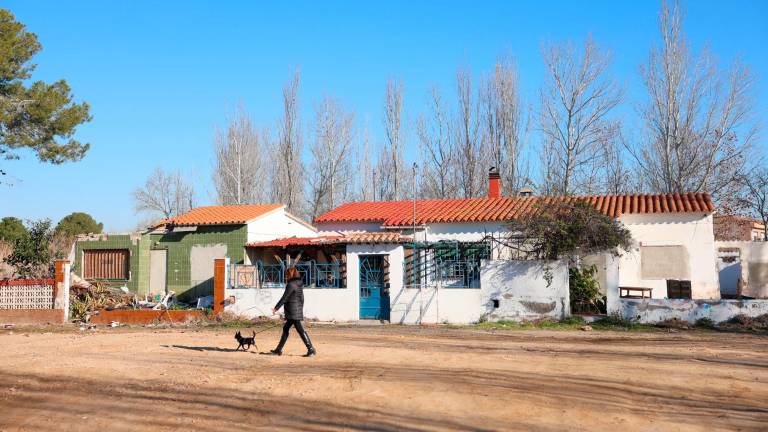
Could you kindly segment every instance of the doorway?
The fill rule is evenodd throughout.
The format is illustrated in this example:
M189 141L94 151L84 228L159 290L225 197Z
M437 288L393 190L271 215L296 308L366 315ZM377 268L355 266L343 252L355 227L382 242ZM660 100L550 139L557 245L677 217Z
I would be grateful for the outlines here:
M718 252L717 270L718 270L721 298L738 298L741 293L739 291L739 281L741 278L741 273L740 250L737 248L720 248Z
M163 249L158 249L156 250L150 250L150 267L149 290L149 294L166 294L167 266L167 250Z
M359 259L360 281L359 279L360 291L360 319L367 319L390 320L390 305L386 256L382 255L361 255Z

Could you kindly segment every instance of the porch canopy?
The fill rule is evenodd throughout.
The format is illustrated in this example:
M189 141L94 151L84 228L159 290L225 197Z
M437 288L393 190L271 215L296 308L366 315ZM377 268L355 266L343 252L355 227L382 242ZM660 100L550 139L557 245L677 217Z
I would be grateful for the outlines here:
M245 247L251 265L234 265L232 271L231 286L245 288L260 287L280 287L284 285L284 273L287 260L298 260L296 266L303 280L304 286L310 288L344 288L346 284L346 244L398 244L411 242L413 237L391 232L359 233L329 235L314 237L293 237L248 243Z

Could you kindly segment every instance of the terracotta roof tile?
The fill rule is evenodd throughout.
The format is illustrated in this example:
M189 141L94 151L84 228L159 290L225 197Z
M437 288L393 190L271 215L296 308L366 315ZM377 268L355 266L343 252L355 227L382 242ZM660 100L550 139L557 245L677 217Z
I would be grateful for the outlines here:
M234 205L212 206L198 207L188 212L174 218L164 221L170 225L181 226L206 225L220 225L243 224L276 209L283 207L281 204L250 204L248 205Z
M247 244L246 247L261 248L283 248L291 246L306 246L336 244L387 244L402 243L410 241L412 237L398 233L390 232L368 232L364 233L357 233L342 235L338 235L311 237L292 237L252 243Z
M538 203L585 201L607 216L615 217L628 214L714 212L714 205L707 193L689 193L685 194L636 194L564 197L560 196L483 198L435 200L417 200L416 205L416 224L448 222L469 222L508 221L530 214L536 210ZM315 222L320 224L334 222L378 222L385 226L408 226L413 224L413 201L381 201L377 202L357 202L344 204L318 217Z

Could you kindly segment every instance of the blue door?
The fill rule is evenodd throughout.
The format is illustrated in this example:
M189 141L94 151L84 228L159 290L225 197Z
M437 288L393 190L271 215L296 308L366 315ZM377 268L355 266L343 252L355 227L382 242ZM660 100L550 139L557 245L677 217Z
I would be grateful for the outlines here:
M386 283L386 278L385 257L381 255L362 255L360 258L359 271L360 269L360 319L369 319L390 320L390 309L388 287Z

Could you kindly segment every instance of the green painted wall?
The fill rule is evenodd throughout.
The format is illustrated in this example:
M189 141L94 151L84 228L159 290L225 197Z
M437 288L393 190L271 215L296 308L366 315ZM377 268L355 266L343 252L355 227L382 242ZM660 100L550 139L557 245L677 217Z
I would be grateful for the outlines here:
M113 235L105 234L94 240L83 240L77 241L75 251L75 258L72 269L77 275L82 275L82 269L83 251L91 249L125 249L129 250L129 266L130 272L128 280L105 280L112 285L119 286L126 286L132 291L144 294L148 286L149 243L149 239L138 234L122 235ZM145 288L144 293L140 289Z
M233 263L244 263L244 246L247 240L247 225L232 225L230 226L199 226L195 232L187 232L160 234L150 234L151 249L167 249L167 289L175 291L180 298L190 300L201 296L213 294L213 261L200 264L210 266L210 278L204 281L192 281L191 255L193 246L209 246L221 244L226 245L227 255Z
M226 255L234 263L244 263L244 246L247 240L247 225L228 225L226 226L199 226L195 232L182 232L161 234L125 235L106 235L106 239L77 241L76 247L75 272L82 275L82 251L86 249L128 249L130 253L130 281L108 281L118 286L127 285L130 290L141 295L148 293L149 289L150 259L150 249L167 249L167 289L176 292L180 299L189 301L200 296L213 294L213 260L195 263L201 266L210 266L210 270L197 268L195 272L210 273L210 279L192 281L193 270L191 258L193 247L222 245L226 246Z

